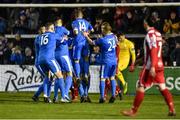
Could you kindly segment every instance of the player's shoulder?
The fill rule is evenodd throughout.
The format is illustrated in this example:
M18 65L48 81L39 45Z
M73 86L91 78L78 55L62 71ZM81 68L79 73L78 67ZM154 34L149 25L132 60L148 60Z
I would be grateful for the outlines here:
M128 39L125 39L125 41L129 44L133 44L133 42Z
M40 34L35 37L35 42L38 42L40 40L41 36Z
M72 25L77 23L77 20L73 20L75 21L72 21Z
M131 41L127 39L125 39L126 43L129 47L134 47L134 43Z

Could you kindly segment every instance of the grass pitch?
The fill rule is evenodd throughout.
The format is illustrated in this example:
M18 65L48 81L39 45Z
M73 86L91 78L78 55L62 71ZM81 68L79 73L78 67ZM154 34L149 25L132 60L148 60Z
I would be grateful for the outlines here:
M92 98L92 103L78 103L80 102L73 103L69 103L49 104L45 104L42 97L39 102L33 102L31 98L33 94L32 92L21 92L13 93L1 92L0 95L0 119L10 119L14 118L19 119L130 119L130 117L126 117L121 115L120 112L121 111L125 109L129 109L131 107L133 100L134 96L124 96L124 100L121 101L117 98L115 102L116 103L110 104L107 102L103 104L99 104L98 102L99 94L90 94L91 100ZM137 115L132 118L137 119L174 119L172 118L180 119L180 96L174 96L174 100L176 108L176 113L178 114L174 117L169 117L167 116L168 112L168 109L163 98L159 95L146 95L144 100Z

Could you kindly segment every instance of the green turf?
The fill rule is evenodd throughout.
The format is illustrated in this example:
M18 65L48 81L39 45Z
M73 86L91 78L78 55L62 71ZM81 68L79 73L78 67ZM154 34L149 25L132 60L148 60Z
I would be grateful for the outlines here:
M98 99L99 95L97 94L90 94L90 96L93 102L91 103L70 103L62 104L64 103L54 104L46 104L42 102L43 98L40 98L40 102L36 103L31 100L31 96L34 94L30 92L28 92L6 93L2 92L4 93L0 93L0 119L4 118L5 119L15 118L20 119L20 118L27 119L37 118L40 119L65 119L63 118L70 119L121 119L128 118L130 117L121 116L120 111L130 108L133 101L134 96L124 96L124 100L122 101L118 100L118 99L112 104L107 103L101 104L98 103ZM176 110L177 114L176 117L167 117L168 109L163 99L160 95L147 95L136 117L132 117L135 118L143 118L154 119L152 118L161 119L168 119L173 118L180 119L180 96L174 96L174 101L176 106Z

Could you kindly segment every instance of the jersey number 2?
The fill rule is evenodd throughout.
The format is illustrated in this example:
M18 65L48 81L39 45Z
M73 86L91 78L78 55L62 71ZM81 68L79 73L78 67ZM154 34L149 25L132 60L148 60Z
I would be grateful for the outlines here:
M110 45L108 49L108 51L112 51L112 49L116 47L114 39L110 39L110 41L108 41L109 46Z

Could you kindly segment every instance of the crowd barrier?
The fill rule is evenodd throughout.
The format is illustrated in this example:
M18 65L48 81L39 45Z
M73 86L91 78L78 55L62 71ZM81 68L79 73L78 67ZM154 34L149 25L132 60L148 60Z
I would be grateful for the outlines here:
M34 66L24 65L0 65L0 90L1 92L6 91L36 91L39 85L41 85L43 81L42 77L40 75L37 70ZM172 93L177 95L180 94L180 67L165 67L165 73L166 85L167 87ZM123 70L124 77L128 83L128 94L135 94L135 91L140 70L141 70L141 67L137 67L133 73L129 72L127 68L124 72ZM98 66L90 66L90 71L91 79L89 92L92 93L99 93L99 77L100 67ZM148 94L159 94L159 92L156 88L155 85L153 88L148 90L147 93Z

